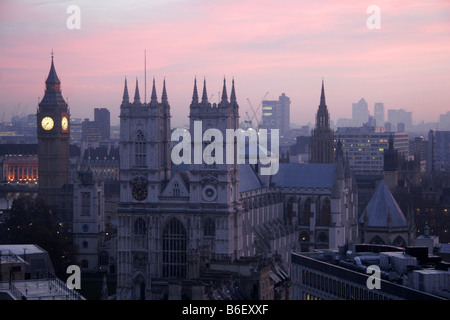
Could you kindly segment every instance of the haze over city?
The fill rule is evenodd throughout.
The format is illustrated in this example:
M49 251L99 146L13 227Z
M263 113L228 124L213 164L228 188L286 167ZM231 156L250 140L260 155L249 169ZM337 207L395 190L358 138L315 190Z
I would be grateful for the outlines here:
M134 95L135 79L139 80L141 99L145 97L144 54L146 50L147 84L147 102L150 95L151 83L154 76L159 98L165 77L171 109L173 127L186 124L194 80L206 78L210 102L218 102L224 75L230 88L234 77L241 118L250 108L248 98L256 109L267 92L266 99L277 99L283 92L291 98L291 122L300 124L313 122L319 99L322 77L325 81L325 92L331 119L351 117L351 104L365 98L372 113L374 102L383 102L386 109L404 109L413 112L413 123L438 121L439 115L449 111L448 83L450 79L450 4L446 1L319 1L251 1L162 0L158 1L110 1L101 3L88 1L2 1L0 5L0 113L7 121L13 114L35 114L39 98L44 95L44 82L48 74L51 54L53 49L55 65L62 83L63 96L67 98L72 118L92 118L94 107L107 107L111 112L111 123L117 125L124 80L128 79L130 95ZM381 29L369 29L367 8L372 5L380 7ZM80 29L71 29L67 27L68 7L75 4L80 10Z

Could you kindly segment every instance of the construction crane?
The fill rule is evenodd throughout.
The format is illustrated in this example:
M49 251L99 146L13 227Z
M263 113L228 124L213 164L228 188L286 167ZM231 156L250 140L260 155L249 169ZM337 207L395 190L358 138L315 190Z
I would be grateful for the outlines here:
M253 117L251 119L248 115L248 112L247 115L248 117L250 122L253 123L253 120L257 120L255 121L258 127L261 125L260 121L258 121L257 117L257 113L261 107L262 103L265 99L269 93L270 92L267 92L260 101L260 104L259 104L257 109L256 110L254 109L252 104L249 98L247 98L249 104L253 113Z

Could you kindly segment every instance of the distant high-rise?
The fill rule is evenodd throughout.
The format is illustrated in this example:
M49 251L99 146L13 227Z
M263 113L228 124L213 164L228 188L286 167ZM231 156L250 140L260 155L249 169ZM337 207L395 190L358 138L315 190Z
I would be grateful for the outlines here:
M110 111L106 108L95 108L94 111L94 120L98 125L99 126L102 133L102 139L105 140L109 140L110 138Z
M340 127L335 133L335 139L341 141L343 153L347 155L351 169L358 175L379 175L383 173L384 159L384 152L389 146L388 140L392 137L393 141L393 145L400 154L409 155L409 142L408 133L404 132L387 132L380 127L370 127L366 125L362 127Z
M94 108L94 121L90 121L87 117L82 123L82 141L89 143L102 141L110 139L110 113L108 109L104 108Z
M384 126L385 120L384 112L385 114L384 107L384 103L378 102L374 104L374 116L376 123L377 126Z
M446 171L450 170L450 147L449 149L450 141L450 131L436 131L430 130L428 137L428 148L427 171L429 172Z
M321 91L320 104L316 116L316 125L311 137L310 148L311 152L310 157L310 163L332 163L335 161L334 154L334 142L333 133L330 127L329 114L325 100L324 87L324 83L322 79L322 87Z
M352 115L353 125L356 126L361 126L365 123L367 123L369 115L368 105L364 98L361 98L358 103L353 103L352 106Z
M403 123L406 130L410 129L412 125L412 113L402 109L389 109L388 112L388 120L394 127L398 126L398 123Z
M266 100L262 101L262 127L266 129L280 129L280 136L284 137L288 135L290 128L290 98L285 95L283 92L278 101L277 99L272 101Z

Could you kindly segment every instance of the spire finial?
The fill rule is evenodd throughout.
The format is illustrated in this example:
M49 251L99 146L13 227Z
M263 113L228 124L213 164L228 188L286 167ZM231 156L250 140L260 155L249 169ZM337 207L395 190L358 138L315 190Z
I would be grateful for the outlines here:
M164 76L163 83L163 87L162 98L162 102L163 104L167 104L168 100L166 89L166 83L165 78Z
M324 80L322 76L322 84L321 91L320 106L326 106L325 100L324 85Z
M125 75L124 93L123 94L123 102L121 103L125 104L129 103L129 97L127 85L127 79Z
M140 102L140 97L138 83L138 79L136 76L136 87L135 91L134 102L135 104L139 104Z
M224 81L222 93L222 103L226 103L228 99L227 94L226 83L226 79L224 75Z
M196 77L195 75L194 82L194 87L193 92L192 103L193 105L198 104L199 100L198 98L197 83Z
M232 88L231 92L230 101L231 103L235 104L237 100L236 98L235 87L234 80L234 76L232 79Z
M203 89L202 98L202 104L206 104L208 103L208 99L206 85L206 76L204 79Z
M153 77L153 80L152 91L150 104L152 105L156 105L157 103L157 96L155 82L155 77Z

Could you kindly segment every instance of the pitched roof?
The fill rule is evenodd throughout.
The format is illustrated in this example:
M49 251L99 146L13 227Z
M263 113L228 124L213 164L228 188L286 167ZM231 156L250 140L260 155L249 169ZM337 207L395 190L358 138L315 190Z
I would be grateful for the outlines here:
M376 227L388 227L388 215L390 215L391 223L391 227L403 227L407 226L406 218L390 191L383 179L372 196L364 212L359 219L359 223L364 223L366 214L368 218L368 222L367 226Z
M309 188L318 188L331 189L335 178L336 164L332 164L290 163L279 163L279 171L271 177L271 182L280 187Z
M252 166L249 164L243 164L239 166L239 192L243 192L258 189L262 187L262 182L261 182Z

